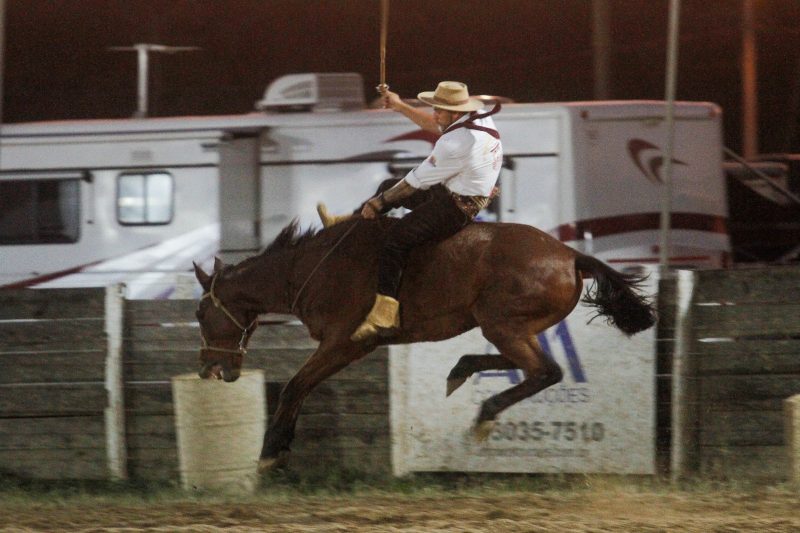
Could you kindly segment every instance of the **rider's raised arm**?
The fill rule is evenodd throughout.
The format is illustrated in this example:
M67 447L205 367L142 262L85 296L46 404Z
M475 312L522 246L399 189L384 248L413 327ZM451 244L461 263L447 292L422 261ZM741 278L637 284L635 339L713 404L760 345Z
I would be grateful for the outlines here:
M430 112L412 106L402 100L397 93L391 91L387 91L384 95L384 106L397 112L401 113L423 129L424 130L437 134L441 133L440 129Z

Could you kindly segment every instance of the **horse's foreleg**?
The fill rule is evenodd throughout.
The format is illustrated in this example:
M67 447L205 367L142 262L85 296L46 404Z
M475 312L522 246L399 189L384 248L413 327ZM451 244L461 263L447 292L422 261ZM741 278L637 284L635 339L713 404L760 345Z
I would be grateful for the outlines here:
M492 431L497 415L509 407L561 381L563 372L556 362L541 348L536 337L537 329L529 324L522 325L509 323L497 328L483 328L485 336L499 349L503 356L525 372L527 378L518 384L485 400L482 404L474 429L476 439L483 442Z
M463 355L452 369L447 378L447 389L446 396L449 396L462 385L463 385L470 376L475 373L490 370L507 370L519 368L518 366L501 355L484 354Z
M294 437L295 426L303 401L314 388L327 378L344 368L352 361L364 355L364 352L352 347L346 350L337 350L320 346L317 350L303 365L285 386L280 394L279 401L273 420L266 432L259 462L259 472L264 472L285 462L288 458L291 443Z

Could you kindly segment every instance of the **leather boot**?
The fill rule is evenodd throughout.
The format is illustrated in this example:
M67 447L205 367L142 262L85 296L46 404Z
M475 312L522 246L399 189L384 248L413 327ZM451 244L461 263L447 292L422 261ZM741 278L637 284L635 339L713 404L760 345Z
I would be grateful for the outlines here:
M324 203L317 203L317 211L324 228L327 228L334 225L344 221L348 220L354 216L353 214L341 215L332 215L328 212L327 208Z
M399 302L394 298L377 293L374 305L365 320L356 330L351 336L351 340L358 342L362 342L372 340L378 336L389 336L395 332L400 327L399 318Z

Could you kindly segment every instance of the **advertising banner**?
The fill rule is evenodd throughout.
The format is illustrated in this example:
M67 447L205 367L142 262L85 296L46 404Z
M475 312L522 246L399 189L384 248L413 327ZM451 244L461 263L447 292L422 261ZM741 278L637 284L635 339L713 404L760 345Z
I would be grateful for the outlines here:
M459 471L525 473L596 473L653 474L655 469L655 327L629 338L600 318L590 321L595 312L581 303L568 318L538 336L541 346L552 355L564 372L564 379L559 383L511 407L499 415L493 431L485 441L477 442L472 432L482 401L524 380L521 370L486 371L475 374L450 396L446 398L446 376L462 355L499 353L476 329L444 342L390 347L390 375L394 470L397 475L415 471Z

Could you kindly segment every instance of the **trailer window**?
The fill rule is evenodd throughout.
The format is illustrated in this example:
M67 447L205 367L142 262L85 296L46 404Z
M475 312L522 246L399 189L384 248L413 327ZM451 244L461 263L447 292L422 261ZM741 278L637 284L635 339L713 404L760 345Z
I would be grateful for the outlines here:
M118 177L117 198L117 215L119 223L127 225L148 225L167 224L171 222L173 214L173 179L171 175L166 173L143 173L139 174L123 174Z
M79 239L80 217L80 179L27 179L23 180L0 180L0 245L67 243L75 242Z

